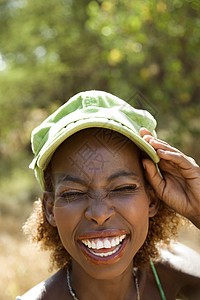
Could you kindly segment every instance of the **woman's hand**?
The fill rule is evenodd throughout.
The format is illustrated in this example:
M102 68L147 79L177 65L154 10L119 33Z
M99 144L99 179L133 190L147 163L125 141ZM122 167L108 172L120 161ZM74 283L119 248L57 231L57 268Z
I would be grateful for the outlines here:
M150 132L143 127L140 131L141 137L151 145L156 150L158 155L160 158L159 167L162 173L163 179L160 176L153 162L149 159L143 158L143 165L147 179L153 188L157 196L169 206L179 213L187 218L200 229L200 168L193 159L185 155L177 149L172 147L167 143L152 136Z

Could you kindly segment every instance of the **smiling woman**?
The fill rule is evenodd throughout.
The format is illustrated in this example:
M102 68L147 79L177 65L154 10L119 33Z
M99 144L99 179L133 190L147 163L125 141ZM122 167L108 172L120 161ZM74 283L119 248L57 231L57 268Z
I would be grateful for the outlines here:
M51 264L60 269L55 275L32 289L19 299L94 299L124 300L137 299L175 299L182 296L192 300L199 299L200 291L200 273L197 267L200 262L200 256L192 250L173 242L177 234L178 227L182 222L181 214L200 228L200 201L199 197L200 177L199 168L194 161L166 143L156 138L155 130L156 122L148 112L135 109L122 100L108 93L97 91L90 91L77 94L33 131L32 142L35 157L31 165L43 190L43 198L36 201L34 211L24 227L25 233L29 234L33 242L40 243L44 249L51 250ZM191 268L189 272L183 263L189 257ZM178 264L167 255L161 253L170 253L177 257Z

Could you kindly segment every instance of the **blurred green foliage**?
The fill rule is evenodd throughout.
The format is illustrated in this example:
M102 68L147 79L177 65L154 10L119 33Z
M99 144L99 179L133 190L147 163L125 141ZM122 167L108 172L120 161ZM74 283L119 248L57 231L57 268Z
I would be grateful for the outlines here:
M5 210L13 209L13 203L25 203L32 200L39 191L31 173L28 169L28 165L32 158L30 147L30 134L32 129L67 99L79 91L91 89L101 89L112 93L124 99L139 108L149 109L158 120L160 136L200 162L199 152L200 136L200 98L200 77L199 73L200 61L200 0L146 0L140 1L118 0L103 1L75 0L43 0L39 1L29 0L0 0L0 158L0 179L1 205Z

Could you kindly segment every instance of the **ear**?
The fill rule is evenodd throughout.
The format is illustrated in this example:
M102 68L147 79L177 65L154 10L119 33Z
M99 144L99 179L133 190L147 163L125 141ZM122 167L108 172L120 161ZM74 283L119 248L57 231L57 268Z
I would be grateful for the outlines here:
M53 193L47 192L45 191L43 194L43 205L45 214L47 219L51 226L56 227L56 223L54 213L54 197Z
M149 217L153 217L155 216L157 212L159 207L160 201L152 187L149 184L147 188L147 192L149 199Z

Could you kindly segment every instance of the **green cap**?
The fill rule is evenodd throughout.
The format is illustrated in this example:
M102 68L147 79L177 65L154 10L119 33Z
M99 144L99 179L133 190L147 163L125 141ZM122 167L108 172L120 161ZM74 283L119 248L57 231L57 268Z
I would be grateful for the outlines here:
M93 90L91 91L81 92L72 97L45 120L37 127L33 130L31 140L33 152L35 156L29 167L34 170L36 177L44 191L45 189L44 176L44 172L50 161L53 154L63 141L78 131L88 128L97 127L109 129L120 133L128 138L136 144L141 149L146 152L155 163L159 163L159 158L156 152L151 145L142 139L139 132L142 127L147 128L156 137L155 126L156 128L156 121L152 115L148 112L146 110L136 109L121 99L107 92Z

